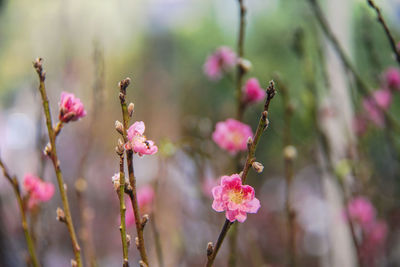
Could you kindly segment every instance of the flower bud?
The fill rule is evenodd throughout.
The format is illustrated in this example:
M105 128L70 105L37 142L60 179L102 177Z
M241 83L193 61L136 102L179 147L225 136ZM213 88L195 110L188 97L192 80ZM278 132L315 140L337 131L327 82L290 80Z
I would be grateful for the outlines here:
M254 161L252 164L253 169L258 173L261 173L263 171L264 167L260 162L258 162Z
M73 259L71 259L71 267L77 267L78 266L77 262Z
M50 156L52 148L51 150L51 145L52 144L48 143L45 148L43 152L45 154L43 155Z
M214 248L213 247L213 243L211 242L210 241L207 245L207 256L208 256L212 255Z
M115 191L119 190L120 186L120 173L118 172L119 173L115 173L112 178L112 181Z
M141 224L142 229L144 228L149 219L149 215L148 214L144 214L142 217Z
M115 123L115 128L119 134L120 133L122 136L124 132L124 127L122 123L120 121L116 120Z
M285 147L283 152L284 156L285 159L288 160L294 160L297 156L297 151L295 147L291 145L289 145Z
M63 222L65 223L66 221L66 219L64 211L60 208L58 207L56 210L57 217L56 218L58 221Z
M76 180L75 185L76 190L81 193L85 191L87 188L87 183L85 179L81 178L80 178Z
M141 260L139 262L139 266L142 267L148 267L148 265L144 262Z
M128 106L128 113L130 117L132 117L134 110L134 103L131 102Z
M126 239L128 247L130 246L131 241L131 237L128 233L126 236Z
M250 61L246 59L242 58L241 57L238 61L238 64L245 74L246 73L252 68L252 65Z
M139 238L137 237L136 236L135 241L136 246L139 250Z

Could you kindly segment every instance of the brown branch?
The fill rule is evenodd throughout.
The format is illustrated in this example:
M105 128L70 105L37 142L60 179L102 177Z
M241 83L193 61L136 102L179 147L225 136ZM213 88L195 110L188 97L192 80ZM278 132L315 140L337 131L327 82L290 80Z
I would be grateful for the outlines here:
M246 105L243 99L242 94L242 90L243 78L246 72L246 70L243 65L239 63L243 59L244 53L244 44L245 26L246 20L245 22L246 8L244 4L244 0L238 0L240 14L240 18L239 33L237 44L237 52L239 59L237 66L236 88L237 100L237 108L238 106L237 115L237 119L240 120L242 119Z
M135 221L138 238L138 242L137 247L140 253L141 259L143 263L149 266L149 264L145 247L143 230L144 226L141 222L142 219L140 215L139 207L137 197L136 180L134 172L133 163L133 150L126 150L126 154L128 170L130 187L131 187L128 193L131 200L133 210L135 218ZM127 143L128 141L127 135L127 131L129 124L130 117L127 106L125 98L126 98L126 89L130 83L130 78L126 78L119 83L120 93L119 95L121 106L123 118L123 134L124 142Z
M273 81L271 81L269 86L266 91L267 92L267 96L263 111L261 113L260 119L257 128L256 132L253 138L249 138L248 143L248 151L245 164L243 168L241 177L242 179L242 183L245 184L249 171L255 159L255 152L261 136L262 134L267 128L269 124L268 117L268 111L270 103L276 92L275 86ZM213 266L214 261L219 250L223 242L225 237L233 223L226 219L218 238L215 246L209 245L207 251L207 261L206 266L209 267Z
M32 263L33 267L40 267L40 264L37 258L34 243L29 230L27 221L25 211L24 203L21 196L20 187L17 178L10 175L6 167L0 158L0 167L2 170L4 177L9 181L12 186L18 202L18 206L20 210L22 223L22 226L24 233L27 245L31 263Z
M392 50L395 55L397 61L400 65L400 54L398 49L397 48L395 40L391 32L382 15L381 10L374 2L373 0L367 0L367 4L368 3L370 7L374 9L377 15L377 19L384 29L386 35L390 44Z
M72 244L76 263L78 267L82 267L81 250L76 236L75 229L73 223L69 205L68 198L66 192L66 185L65 185L60 167L60 163L58 159L55 142L56 138L56 133L53 128L51 116L47 94L45 86L45 73L42 67L42 59L38 58L32 63L38 75L40 84L39 85L39 90L41 94L43 107L45 115L48 134L50 142L50 148L48 152L53 164L55 171L65 214L66 224L68 229Z

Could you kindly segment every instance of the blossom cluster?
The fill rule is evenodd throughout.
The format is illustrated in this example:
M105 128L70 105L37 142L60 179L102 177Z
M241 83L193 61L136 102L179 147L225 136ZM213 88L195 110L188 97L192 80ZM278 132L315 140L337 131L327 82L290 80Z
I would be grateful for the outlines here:
M46 202L50 200L54 194L55 189L53 184L49 182L45 182L43 181L38 177L29 173L24 176L23 185L24 188L27 193L28 197L28 209L32 209L42 202Z
M131 150L135 153L136 153L140 156L147 155L152 155L158 152L158 148L154 143L152 140L148 140L144 134L145 129L145 125L143 121L138 121L129 127L127 135L128 139L127 145L126 143L125 147L126 149Z

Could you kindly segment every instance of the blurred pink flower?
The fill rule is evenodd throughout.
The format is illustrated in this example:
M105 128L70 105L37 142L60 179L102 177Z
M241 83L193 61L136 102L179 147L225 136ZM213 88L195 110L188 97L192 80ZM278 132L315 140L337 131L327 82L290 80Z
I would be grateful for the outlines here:
M353 129L356 135L361 136L366 132L368 127L366 117L361 114L356 114L354 118L353 119Z
M145 136L144 137L145 126L143 121L138 121L131 125L127 133L129 142L125 145L126 149L131 149L140 156L146 155L150 155L154 154L158 151L158 147L156 146L152 140L147 140Z
M234 119L228 119L225 121L216 123L216 128L212 135L212 138L216 144L218 144L221 148L226 150L233 155L239 151L246 150L247 146L247 141L250 136L251 138L253 134L250 126Z
M28 208L31 209L38 205L41 202L46 202L50 200L54 194L55 189L53 184L49 182L45 182L40 179L40 178L35 176L31 174L25 174L23 184L24 189L28 193L29 197L28 204Z
M391 89L400 90L400 72L397 68L393 67L390 67L385 71L384 76L385 82L387 86Z
M208 177L207 177L203 179L202 186L202 193L206 196L211 198L212 196L212 188L218 185L217 179L216 181L215 179Z
M220 47L212 54L207 58L203 68L205 73L210 80L219 80L222 76L223 72L227 71L235 66L237 59L236 54L232 50L232 49L226 46Z
M260 207L260 202L255 196L254 188L248 185L242 185L241 177L237 173L230 176L221 176L221 185L215 186L212 190L212 192L214 199L212 206L213 209L218 212L226 211L226 217L229 221L233 222L236 220L240 222L244 222L247 218L247 213L256 213Z
M59 104L59 120L65 123L69 122L70 120L75 121L85 116L86 112L82 103L79 98L76 98L73 93L62 92L61 94L61 98Z
M154 198L154 192L153 188L149 185L145 185L138 190L137 194L137 198L140 211L141 215L147 214L151 213L152 209L152 205ZM130 204L130 208L127 208L126 217L126 223L127 227L131 226L131 225L135 224L135 218L133 210Z
M349 216L352 221L359 224L359 225L362 229L366 229L375 219L375 209L371 203L367 198L361 196L353 198L350 202L349 202L347 207Z
M260 86L259 81L255 78L250 78L246 83L243 89L244 93L245 93L244 97L246 102L254 103L255 102L261 101L265 98L266 94L265 90Z
M378 220L370 224L369 228L363 232L364 237L360 247L361 251L361 258L365 263L370 262L368 263L374 262L379 255L383 250L385 245L388 231L387 225L384 221ZM366 265L369 266L371 265Z
M372 96L368 97L363 100L363 106L366 112L367 112L368 118L370 120L376 125L380 127L383 127L384 123L384 116L383 111L388 109L390 106L392 99L392 94L390 90L386 89L381 89L374 91Z

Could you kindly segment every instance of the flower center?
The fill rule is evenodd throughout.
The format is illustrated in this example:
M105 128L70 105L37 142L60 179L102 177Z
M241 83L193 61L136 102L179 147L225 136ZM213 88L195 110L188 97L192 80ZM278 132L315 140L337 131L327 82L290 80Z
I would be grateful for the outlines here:
M231 139L234 144L236 145L240 145L242 142L243 137L242 136L241 134L237 132L233 132L231 135Z
M239 204L243 202L243 194L242 190L238 191L239 190L233 190L229 192L229 199L230 201L236 203L234 204Z

